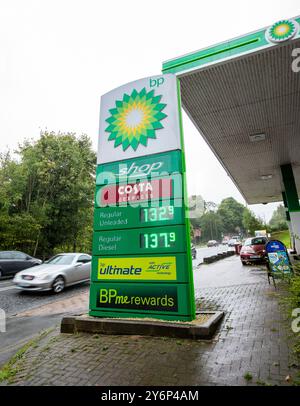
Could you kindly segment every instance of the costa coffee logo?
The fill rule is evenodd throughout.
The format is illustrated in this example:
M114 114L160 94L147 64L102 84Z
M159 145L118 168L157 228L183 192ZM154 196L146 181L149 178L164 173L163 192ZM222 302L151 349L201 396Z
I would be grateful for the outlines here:
M103 187L100 191L100 206L112 205L117 203L132 202L142 201L154 199L169 198L172 196L172 181L169 177L165 179L160 179L149 181L144 181L137 183L124 184L116 185L111 185Z

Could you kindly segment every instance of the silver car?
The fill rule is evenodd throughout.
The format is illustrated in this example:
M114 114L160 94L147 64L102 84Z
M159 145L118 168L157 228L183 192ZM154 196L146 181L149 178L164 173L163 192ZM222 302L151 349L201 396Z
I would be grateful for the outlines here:
M91 268L91 256L83 253L63 253L55 256L42 264L22 271L17 273L14 278L13 281L17 288L25 291L47 291L51 290L55 293L59 293L63 291L65 287L85 282L90 280Z

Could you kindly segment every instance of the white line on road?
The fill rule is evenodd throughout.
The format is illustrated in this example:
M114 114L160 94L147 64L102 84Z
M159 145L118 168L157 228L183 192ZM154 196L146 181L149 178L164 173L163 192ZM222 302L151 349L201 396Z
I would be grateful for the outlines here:
M10 286L8 287L0 288L0 292L5 291L17 289L16 288L15 286Z
M9 280L7 280L3 279L5 280L0 280L0 287L5 286L12 286L13 284L11 279Z

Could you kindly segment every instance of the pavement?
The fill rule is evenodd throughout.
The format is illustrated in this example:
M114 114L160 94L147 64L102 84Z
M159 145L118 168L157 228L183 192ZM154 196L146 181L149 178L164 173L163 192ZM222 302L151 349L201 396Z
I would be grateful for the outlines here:
M8 382L2 382L0 385L87 385L96 386L145 385L149 386L180 385L292 385L299 370L291 352L289 337L291 331L279 302L279 292L269 285L264 267L256 266L242 266L238 257L231 257L209 265L201 265L194 270L197 308L208 310L221 310L225 312L225 319L213 340L207 341L180 340L176 339L135 336L123 336L78 334L74 335L59 334L59 329L55 330L29 348L16 366L16 375Z
M48 293L36 292L22 292L15 288L11 280L2 280L0 283L0 306L6 313L6 333L0 333L0 368L27 342L35 337L40 331L57 327L60 323L63 316L65 315L84 312L88 309L89 284L78 285L67 289L60 295L53 295Z

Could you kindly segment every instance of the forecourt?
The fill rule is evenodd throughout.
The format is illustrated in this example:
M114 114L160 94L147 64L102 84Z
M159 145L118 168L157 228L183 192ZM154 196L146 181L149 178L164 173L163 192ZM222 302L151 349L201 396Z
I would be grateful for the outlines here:
M92 278L90 301L90 315L98 317L147 317L171 320L194 320L195 306L187 200L184 147L181 114L181 104L246 200L250 204L284 201L294 247L300 254L300 210L298 193L300 181L300 17L277 21L271 26L229 41L167 61L163 65L163 75L138 80L115 89L102 96L101 103L96 181Z
M284 201L292 239L295 249L300 255L300 210L299 201L300 177L300 17L278 21L271 26L243 36L167 61L163 63L163 73L174 73L180 82L183 107L245 199L248 204L266 203Z

